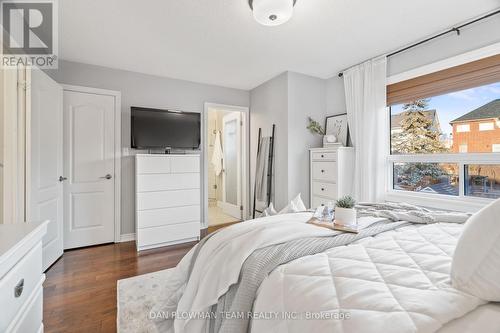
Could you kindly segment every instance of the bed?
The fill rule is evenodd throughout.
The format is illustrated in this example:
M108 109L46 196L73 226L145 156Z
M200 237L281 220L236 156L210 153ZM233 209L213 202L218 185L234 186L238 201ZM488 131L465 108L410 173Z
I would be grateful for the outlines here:
M166 332L430 332L449 333L469 331L500 332L499 306L453 288L450 281L450 270L453 253L465 219L460 218L454 223L420 223L390 220L380 216L365 217L368 227L358 235L341 233L305 223L311 218L311 213L295 213L252 220L222 230L205 239L188 253L174 270L162 280L161 301L155 301L148 311L156 314L145 321L138 321L134 330ZM133 327L123 324L124 316L119 308L118 328L123 332L134 331ZM153 296L145 294L138 296L146 299Z

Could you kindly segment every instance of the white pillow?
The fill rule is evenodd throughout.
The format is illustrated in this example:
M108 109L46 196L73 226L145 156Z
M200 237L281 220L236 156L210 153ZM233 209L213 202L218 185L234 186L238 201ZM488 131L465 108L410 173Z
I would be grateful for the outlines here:
M264 217L276 215L278 214L274 207L273 203L271 202L269 206L264 210L260 216L260 217Z
M304 204L301 198L301 193L299 193L292 201L292 202L295 206L298 212L302 212L307 211L307 209Z
M286 207L281 210L280 210L278 214L294 213L299 212L303 212L307 210L301 198L301 193L299 193L295 198L291 200L291 201Z
M292 202L291 201L288 205L278 212L278 215L290 213L294 213L298 211L294 203Z
M451 276L452 284L455 288L473 295L487 301L500 302L500 199L485 207L473 215L466 223L457 244L453 258L451 270Z

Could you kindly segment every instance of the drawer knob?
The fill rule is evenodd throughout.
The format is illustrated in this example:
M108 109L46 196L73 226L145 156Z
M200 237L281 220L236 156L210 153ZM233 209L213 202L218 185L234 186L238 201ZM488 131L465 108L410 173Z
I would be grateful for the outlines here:
M322 153L321 158L324 158L324 155Z
M326 189L322 188L321 187L321 191L324 191Z
M14 290L14 294L15 298L17 298L21 296L23 291L24 285L24 279L21 279L15 287Z
M321 173L324 173L325 171L326 170L321 170Z

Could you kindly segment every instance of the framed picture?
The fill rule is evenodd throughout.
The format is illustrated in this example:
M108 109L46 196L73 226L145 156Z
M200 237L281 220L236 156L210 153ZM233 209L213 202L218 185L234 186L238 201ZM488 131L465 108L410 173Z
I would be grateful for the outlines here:
M348 129L347 113L336 115L326 117L326 121L325 128L326 136L331 134L336 136L339 143L340 143L344 146L348 145L349 130Z

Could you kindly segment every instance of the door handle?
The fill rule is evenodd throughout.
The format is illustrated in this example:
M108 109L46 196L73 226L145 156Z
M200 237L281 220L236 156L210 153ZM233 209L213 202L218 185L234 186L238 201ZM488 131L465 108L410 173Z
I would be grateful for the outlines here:
M60 176L59 178L59 182L63 182L63 181L67 180L67 177Z
M108 179L106 180L112 179L112 175L110 174L108 174L103 177L98 177L102 179Z
M24 288L24 279L21 279L15 287L14 290L14 294L15 298L17 298L21 296Z

